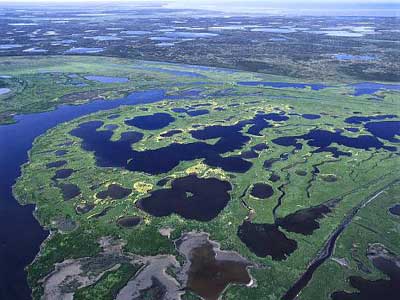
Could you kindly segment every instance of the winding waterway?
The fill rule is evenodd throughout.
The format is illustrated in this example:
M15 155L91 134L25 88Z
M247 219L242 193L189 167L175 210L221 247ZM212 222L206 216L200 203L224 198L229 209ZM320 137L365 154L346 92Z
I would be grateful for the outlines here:
M330 235L317 255L311 262L306 270L294 284L286 293L282 298L282 300L292 300L296 299L297 295L306 287L311 280L314 273L327 259L331 257L335 248L336 241L351 222L356 215L359 211L377 198L389 187L394 184L400 180L396 180L385 186L383 189L376 192L363 201L361 201L358 205L354 207L338 226Z
M113 109L123 105L133 105L156 102L164 99L177 100L188 97L184 93L180 95L167 96L164 89L154 89L146 91L132 93L126 97L114 100L98 100L79 105L61 105L55 110L39 113L20 115L14 117L16 123L7 125L0 125L0 249L0 299L16 299L20 300L31 299L30 291L27 281L25 269L33 260L39 251L41 243L48 237L48 231L42 228L33 215L34 205L21 206L12 195L12 188L20 174L20 167L28 161L28 152L36 138L50 129L62 123L99 111ZM191 99L201 97L196 94Z
M0 299L30 299L30 291L26 278L25 268L34 258L38 252L41 244L48 235L48 231L42 228L33 215L34 205L21 206L14 198L12 192L12 187L20 175L20 168L28 159L28 152L35 138L61 123L95 112L116 108L122 105L132 105L156 102L167 98L175 100L181 99L184 95L168 97L163 89L158 89L133 93L124 98L113 100L98 100L80 105L63 105L52 111L15 116L16 123L0 126L0 256ZM359 207L345 219L331 236L319 254L312 262L307 270L303 275L287 293L283 299L293 299L310 280L314 271L331 255L336 241L341 233L351 221L351 219L361 207ZM252 129L258 134L258 126ZM262 125L268 124L262 121Z
M34 258L38 252L41 244L48 235L48 231L44 230L33 216L34 205L20 206L12 195L12 187L20 174L20 168L28 159L28 152L35 138L61 123L98 111L116 108L122 105L134 105L159 101L166 98L165 91L159 89L133 93L124 98L113 100L98 100L80 105L60 105L56 110L40 113L21 115L16 116L14 124L0 126L0 227L0 299L30 299L30 290L27 283L25 268Z

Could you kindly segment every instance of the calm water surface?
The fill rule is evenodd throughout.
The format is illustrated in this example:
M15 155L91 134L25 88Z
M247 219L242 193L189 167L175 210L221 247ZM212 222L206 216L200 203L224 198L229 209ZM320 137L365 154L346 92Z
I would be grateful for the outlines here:
M0 203L0 299L30 299L30 291L26 281L26 274L24 269L34 258L39 250L40 245L49 233L42 229L38 222L33 217L34 206L21 206L17 203L12 194L12 187L20 173L20 166L28 160L28 152L35 138L58 124L69 121L75 118L102 110L107 110L123 105L131 105L158 101L164 98L165 94L163 90L153 90L134 93L125 98L112 101L100 100L77 106L61 106L54 111L16 116L17 123L9 125L0 126Z

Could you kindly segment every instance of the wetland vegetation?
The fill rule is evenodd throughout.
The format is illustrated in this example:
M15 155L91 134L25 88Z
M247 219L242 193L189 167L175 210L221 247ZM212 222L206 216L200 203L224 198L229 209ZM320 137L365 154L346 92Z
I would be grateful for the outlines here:
M19 299L52 299L254 300L259 299L282 300L344 300L397 299L400 292L400 203L400 84L398 18L376 17L227 16L218 12L156 8L107 8L86 12L53 8L44 14L40 9L0 9L0 190L5 209L0 205L2 247L0 258L6 258L1 268L0 298ZM28 288L24 271L27 265ZM14 203L14 196L23 207Z
M326 253L300 291L299 299L307 299L305 295L320 293L314 284L328 274L320 272L334 256L348 262L353 261L352 251L333 251L333 245L342 243L342 234L364 220L357 214L373 204L362 202L372 192L386 191L378 196L386 199L385 214L387 221L374 224L374 233L400 221L393 214L396 199L391 191L399 186L395 181L398 165L398 127L385 122L400 122L392 108L399 102L399 96L388 91L380 103L373 102L366 96L354 96L343 87L327 87L322 89L275 87L239 84L240 76L257 78L256 74L237 72L223 75L226 83L215 85L211 82L198 85L196 94L183 92L197 85L190 80L176 88L168 88L158 102L123 106L86 116L60 125L37 139L30 153L30 162L24 166L23 173L14 188L15 194L22 203L37 204L36 216L42 224L54 232L28 270L30 284L37 299L47 287L44 279L61 262L83 258L78 246L83 237L91 245L84 255L95 259L99 254L98 242L106 236L121 244L124 255L128 255L135 266L147 260L150 265L133 276L128 265L110 269L90 286L77 286L70 290L78 295L100 293L110 278L121 278L115 283L119 288L117 299L132 293L130 280L141 286L137 295L163 298L170 290L182 299L196 295L207 299L230 298L253 299L274 291L275 299L288 295L310 263L321 253ZM182 257L179 241L184 235L197 232L209 234L209 241L205 240ZM336 277L322 294L337 300L347 282L343 276ZM219 243L221 248L242 259L232 264L217 259L211 243ZM223 274L217 287L210 288L216 282L201 269L217 270ZM359 271L336 265L335 272L346 274ZM218 71L199 70L207 79L219 75ZM323 250L336 228L342 228L329 245L327 252ZM354 218L346 219L346 231L342 226L343 216L354 211ZM66 238L74 246L63 249L59 243L65 243ZM146 275L149 271L159 275L148 282ZM360 253L357 258L368 266L367 257ZM229 86L230 95L215 93ZM388 245L386 239L379 239L386 246L397 250L396 245ZM207 107L207 113L189 113ZM344 130L350 124L360 131ZM119 272L128 269L129 279ZM371 273L378 277L379 269L371 269ZM276 94L291 96L287 98L275 98ZM165 276L161 274L162 268L169 270ZM392 129L382 131L379 126Z

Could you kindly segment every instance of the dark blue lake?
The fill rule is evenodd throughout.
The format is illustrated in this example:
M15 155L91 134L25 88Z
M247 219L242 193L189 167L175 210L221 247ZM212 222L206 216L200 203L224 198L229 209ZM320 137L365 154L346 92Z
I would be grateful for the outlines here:
M300 140L306 141L309 146L316 147L319 149L314 150L313 153L324 152L330 152L334 157L345 156L350 156L352 153L340 151L337 147L332 146L332 144L336 144L356 149L362 149L367 151L373 148L378 149L384 149L390 151L396 151L396 147L386 146L375 136L383 137L389 140L394 139L394 135L399 129L399 122L393 122L394 124L380 124L383 123L390 123L388 122L378 122L374 123L367 123L371 125L366 129L376 136L366 135L360 135L356 137L349 137L344 135L339 131L333 132L320 129L316 129L310 130L307 134L296 136L283 136L272 140L273 143L283 146L293 146L299 149L303 148ZM387 129L388 127L391 131L387 133L382 132L382 128Z
M367 82L363 82L365 83L359 83L351 85L354 89L354 96L369 95L373 94L381 90L400 91L400 85L392 84L386 84Z
M174 119L170 114L166 113L156 113L151 115L137 116L129 120L125 120L125 124L146 130L155 130L163 128L167 126L171 123L175 121L175 117Z
M165 92L161 90L150 90L150 91L134 93L125 98L112 101L100 100L77 106L64 105L52 111L34 114L21 115L14 117L18 123L0 126L0 202L0 234L1 238L0 249L1 264L0 269L0 299L30 299L30 290L27 284L24 268L33 260L39 250L40 245L49 233L43 229L34 218L32 214L34 209L34 205L22 206L17 203L12 194L12 187L20 173L20 166L28 160L28 150L32 147L32 143L36 137L44 133L49 129L59 124L94 112L116 108L122 105L132 105L159 101L165 98Z
M345 119L345 122L349 124L361 124L365 122L376 120L392 119L397 118L399 117L396 115L390 114L392 115L383 115L365 116L353 116Z
M335 54L334 56L337 60L348 61L372 61L376 59L376 57L369 55L361 55L343 54Z
M375 136L390 141L390 142L399 143L400 141L396 136L400 136L400 121L384 121L380 122L369 122L365 124L365 127L367 131L368 131Z
M228 126L213 125L202 129L191 131L191 136L199 141L181 144L179 143L172 143L164 147L148 150L138 151L132 149L132 142L123 140L111 141L112 132L105 130L98 130L102 125L103 121L89 121L81 124L69 133L83 140L82 145L83 150L94 152L97 165L104 167L120 167L132 171L139 171L154 175L169 172L180 163L184 161L191 161L197 159L204 159L204 163L214 167L219 167L226 171L243 173L250 169L253 164L237 156L222 157L221 154L233 151L237 149L241 149L250 139L242 134L240 131L246 123ZM203 142L207 139L221 138L218 142L213 145Z
M90 76L85 76L85 79L92 81L103 83L125 83L129 82L129 79L125 77L118 77L106 76L88 75Z
M151 195L138 201L137 204L139 208L154 216L158 217L171 215L175 213L187 219L202 221L209 221L215 218L225 207L228 203L230 199L229 191L233 189L230 183L226 181L222 181L216 178L199 178L193 174L188 176L176 179L171 184L171 188L161 189L151 192ZM171 201L164 201L168 199Z
M321 116L317 114L304 114L301 116L305 119L311 120L315 120L321 118Z

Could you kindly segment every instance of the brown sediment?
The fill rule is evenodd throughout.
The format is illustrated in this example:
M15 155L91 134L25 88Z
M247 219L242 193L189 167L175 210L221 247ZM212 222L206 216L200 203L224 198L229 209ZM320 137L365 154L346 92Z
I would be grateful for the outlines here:
M77 289L89 286L96 283L106 272L117 270L123 262L138 266L143 266L138 272L120 291L116 298L120 300L130 299L134 299L143 292L153 287L155 281L157 286L163 291L163 300L179 300L183 292L178 281L166 273L166 269L170 267L179 268L179 264L173 255L162 255L143 257L123 252L124 243L119 240L115 240L110 237L102 237L99 242L102 252L98 255L94 257L88 257L77 259L68 259L56 265L54 271L41 280L44 291L43 300L72 300Z
M175 242L177 250L186 257L186 261L182 267L173 255L161 255L144 257L123 252L124 242L108 237L103 237L99 241L102 251L94 257L88 257L76 259L68 259L56 265L54 271L41 280L44 291L43 300L73 300L75 290L95 284L107 272L116 270L123 264L129 263L133 265L142 267L117 294L116 299L123 300L140 299L144 296L152 295L152 299L175 300L180 300L186 289L199 295L206 300L217 300L230 284L241 284L255 287L255 283L247 269L255 266L237 253L232 251L222 251L219 244L210 240L208 233L197 233L191 232L184 235ZM166 235L171 235L172 228L163 228L159 231ZM172 269L176 275L175 279L167 270Z
M97 257L91 258L69 259L55 265L55 270L48 275L42 280L44 292L43 299L46 300L72 300L75 292L78 288L82 288L93 284L99 280L106 272L115 270L120 267L120 263L128 260L128 258L123 256L122 251L123 244L112 240L111 238L102 238L99 243L103 250L101 254ZM95 271L94 269L87 270L94 262L97 262Z
M159 229L159 233L163 236L170 238L171 237L171 233L175 230L172 228L169 227L165 228L161 228Z
M336 182L338 179L336 175L334 174L321 174L321 179L326 182Z
M240 284L250 286L254 286L254 281L248 272L248 268L254 265L234 251L222 251L219 244L210 240L208 233L197 233L191 232L182 236L176 243L178 251L186 257L186 261L179 273L178 279L183 282L187 289L199 295L204 299L209 300L217 300L227 287L231 284Z
M138 274L125 285L119 292L115 300L129 300L138 298L141 294L141 292L152 287L156 278L158 285L164 289L163 298L165 300L179 300L184 292L181 289L181 287L178 281L166 273L166 268L173 267L179 268L179 264L173 255L159 255L154 257L145 257L141 258L141 262L145 265Z
M121 266L116 263L113 267L106 269L100 273L96 276L85 274L81 267L81 261L79 260L70 259L56 265L56 270L45 278L44 287L44 292L43 299L48 300L72 300L74 293L76 289L85 287L95 283L102 277L104 273L108 271L112 271L117 269ZM71 290L68 290L68 286L71 286Z
M339 264L340 266L348 268L349 267L349 263L346 258L341 258L331 257L331 260Z

